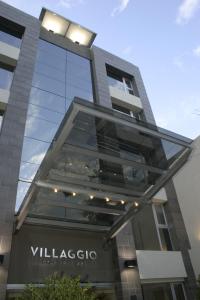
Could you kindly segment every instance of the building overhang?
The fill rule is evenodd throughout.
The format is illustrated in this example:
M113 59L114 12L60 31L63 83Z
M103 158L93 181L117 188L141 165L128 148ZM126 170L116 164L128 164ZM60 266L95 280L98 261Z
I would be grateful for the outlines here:
M26 219L32 220L43 219L48 220L48 224L57 222L64 223L70 227L70 223L88 231L88 226L105 231L108 239L114 237L144 206L150 204L152 198L166 183L186 161L191 151L191 140L162 129L154 125L142 122L113 110L81 99L75 98L61 124L37 173L24 199L17 216L16 228L18 230Z
M56 13L49 10L43 7L39 18L41 22L42 26L52 33L60 35L66 38L71 40L73 42L87 47L90 48L97 34L88 29L72 21L61 16Z

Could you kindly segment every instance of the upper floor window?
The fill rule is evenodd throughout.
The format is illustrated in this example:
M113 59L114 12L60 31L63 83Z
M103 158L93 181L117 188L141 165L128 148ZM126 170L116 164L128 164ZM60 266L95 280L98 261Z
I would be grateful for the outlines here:
M136 118L134 119L141 120L142 118L141 113L135 112L124 106L119 105L114 103L112 103L112 107L113 109L122 113L130 116Z
M8 90L10 89L13 77L13 68L6 65L2 63L0 63L0 89L4 89Z
M169 251L173 250L172 244L169 231L168 225L165 214L164 207L162 204L154 204L153 206L153 210L156 224L159 240L160 246L162 250Z
M107 75L109 86L111 86L116 88L128 94L135 95L137 96L138 95L136 87L133 76L127 74L110 66L107 66Z
M1 41L15 47L20 48L21 44L21 41L24 30L25 29L21 26L2 17L0 17L0 41Z

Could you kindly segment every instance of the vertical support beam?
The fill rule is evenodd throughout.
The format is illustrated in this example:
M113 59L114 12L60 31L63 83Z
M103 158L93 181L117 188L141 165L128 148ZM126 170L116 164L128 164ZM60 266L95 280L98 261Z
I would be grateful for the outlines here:
M166 184L165 188L168 200L165 210L168 223L170 229L170 233L172 240L173 245L176 250L181 251L183 258L184 263L188 278L185 281L185 288L186 294L188 299L192 300L196 300L196 288L197 290L196 280L189 253L190 245L185 226L181 212L175 188L172 179Z
M137 296L137 300L141 300L143 299L142 295L142 291L140 282L139 273L137 268L133 269L129 269L125 268L124 263L127 260L135 259L136 257L136 253L131 222L129 222L117 236L116 235L118 262L119 270L121 282L122 283L118 282L116 287L117 297L118 300L130 300L132 295L133 296Z
M0 254L5 255L3 265L0 265L0 299L5 300L7 279L12 238L17 187L17 184L20 164L27 110L28 108L28 101L31 87L38 40L40 29L40 24L38 20L10 6L3 2L0 2L0 10L3 17L23 26L25 30L19 56L18 62L16 67L10 92L10 95L0 135L0 218Z

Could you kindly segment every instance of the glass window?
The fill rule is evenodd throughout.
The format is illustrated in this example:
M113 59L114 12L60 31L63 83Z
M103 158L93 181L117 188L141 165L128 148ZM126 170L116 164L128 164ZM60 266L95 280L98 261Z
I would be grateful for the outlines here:
M38 50L37 55L37 60L38 64L41 63L46 65L52 68L54 68L58 70L65 71L66 67L66 52L62 53L64 54L60 56L58 55L53 55L44 51L42 51Z
M161 247L163 251L171 251L173 250L172 247L171 241L168 228L159 228L159 232L161 243Z
M144 300L174 300L176 299L173 299L172 290L171 292L170 284L154 284L150 285L146 284L147 285L143 285L142 287L144 298Z
M22 154L22 161L24 162L28 162L36 164L40 164L42 161L49 147L49 143L47 143L29 138L28 137L24 137L24 140Z
M58 81L54 79L50 78L38 73L34 73L33 80L32 84L33 84L34 87L37 87L45 91L48 91L60 96L65 97L65 83L60 81Z
M184 300L185 298L184 288L182 283L175 283L177 284L173 284L174 292L175 290L176 300Z
M21 204L31 184L27 182L19 181L18 184L17 192L16 203L16 208L15 206L16 213L18 211Z
M91 74L90 65L87 65L89 66L85 68L78 66L80 65L75 65L71 63L68 63L67 66L67 77L70 78L78 78L76 79L80 78L90 82L91 80Z
M157 218L158 224L166 225L166 222L164 213L163 206L161 205L156 205L154 206L155 208Z
M38 50L43 52L45 54L49 54L45 56L53 55L52 56L60 58L61 62L62 61L66 59L66 50L62 48L51 43L45 41L41 39L40 38L38 45Z
M89 70L90 68L90 60L89 60L86 58L80 56L74 53L67 51L67 64L70 64L80 66L80 67L85 68Z
M0 88L3 89L9 90L10 89L13 77L13 72L11 70L7 69L5 65L0 64Z
M30 103L37 105L41 107L47 108L50 110L62 113L66 112L65 111L65 98L36 88L32 87L30 95Z
M71 101L73 101L74 98L77 97L90 101L93 101L93 96L92 91L88 91L81 89L78 88L74 86L71 86L67 87L66 93L66 97Z
M44 75L50 78L60 81L65 82L65 70L62 70L54 68L48 65L44 64L40 62L37 62L35 66L35 72L36 72L40 74Z
M68 89L71 85L72 86L75 88L81 89L88 92L89 91L92 95L92 85L91 81L87 81L81 78L74 78L70 77L72 78L67 79L66 84Z
M30 117L34 117L38 118L42 120L46 120L46 121L54 123L59 125L61 122L64 116L65 115L51 110L47 109L31 104L29 104L28 110L28 114Z
M21 44L21 39L23 34L24 28L21 26L6 19L2 17L1 16L0 29L0 41L1 41L15 47L20 48Z
M51 123L53 122L48 122L44 120L37 118L29 116L27 118L25 131L25 135L26 137L30 137L34 139L43 141L51 143L50 142L52 141L55 134L58 128L59 124Z
M157 228L158 234L159 237L161 250L166 251L172 251L173 249L171 240L168 226L165 214L163 205L161 204L154 204L153 206L154 216Z
M23 180L32 181L38 169L39 165L31 163L23 162L22 161L20 168L20 170L19 179Z

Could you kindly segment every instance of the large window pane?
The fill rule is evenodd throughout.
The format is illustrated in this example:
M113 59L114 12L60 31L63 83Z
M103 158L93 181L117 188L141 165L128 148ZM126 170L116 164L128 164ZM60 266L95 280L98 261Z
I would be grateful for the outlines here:
M65 82L65 70L61 70L50 66L42 63L41 62L37 62L35 68L35 72L39 73L46 76L59 81Z
M34 73L33 79L33 83L32 83L34 87L37 87L42 89L43 90L51 92L57 95L59 95L63 97L65 96L65 85L63 82L52 79L38 73Z
M38 169L39 165L37 164L30 163L24 162L22 162L20 167L20 171L19 178L22 180L32 181Z
M42 90L32 87L30 97L30 103L41 106L42 107L48 108L49 110L56 111L62 113L66 112L65 111L65 98L59 96Z
M0 32L0 41L1 41L15 47L20 48L21 44L21 39L14 36L8 33L1 31Z
M66 93L66 97L72 101L73 101L74 97L78 97L86 100L91 101L93 100L93 96L91 91L86 91L82 89L77 88L73 86L68 86L70 87L67 87Z
M27 119L25 131L25 135L26 137L30 137L35 139L47 142L51 142L57 130L59 125L54 123L48 122L44 120L41 119L28 116Z
M165 217L164 215L163 206L161 205L155 205L155 209L157 218L158 224L165 225L166 225Z
M3 89L9 90L10 89L13 77L13 72L10 71L6 69L1 66L0 67L0 88Z
M81 78L85 80L86 81L91 81L91 73L90 66L89 64L87 68L80 67L79 65L76 65L69 63L67 65L67 77L70 78Z
M85 68L89 69L90 67L90 60L87 59L78 55L68 51L67 54L67 64L71 64L79 66Z
M176 296L176 300L185 300L185 295L183 289L183 285L182 283L178 283L173 285Z
M92 85L90 81L87 81L81 78L72 78L74 77L67 79L66 83L67 87L67 88L71 86L75 88L81 89L92 94Z
M47 143L36 140L30 138L24 137L24 140L22 154L22 161L27 162L38 164L40 164L42 161L49 147L49 143Z
M38 48L40 52L40 50L42 51L47 54L49 54L45 56L47 56L51 55L55 57L59 57L61 61L62 60L66 58L66 50L60 47L45 41L41 39L39 41Z
M30 183L26 182L19 181L18 184L17 194L16 201L16 205L15 209L17 212L19 208L28 190L30 186Z
M29 103L28 114L29 116L36 117L40 119L45 120L49 122L51 122L59 125L62 120L64 116L65 115L48 109L42 108L38 106L30 104Z
M161 244L162 250L167 251L171 251L173 250L172 247L171 241L168 228L159 228L159 233L161 241Z

